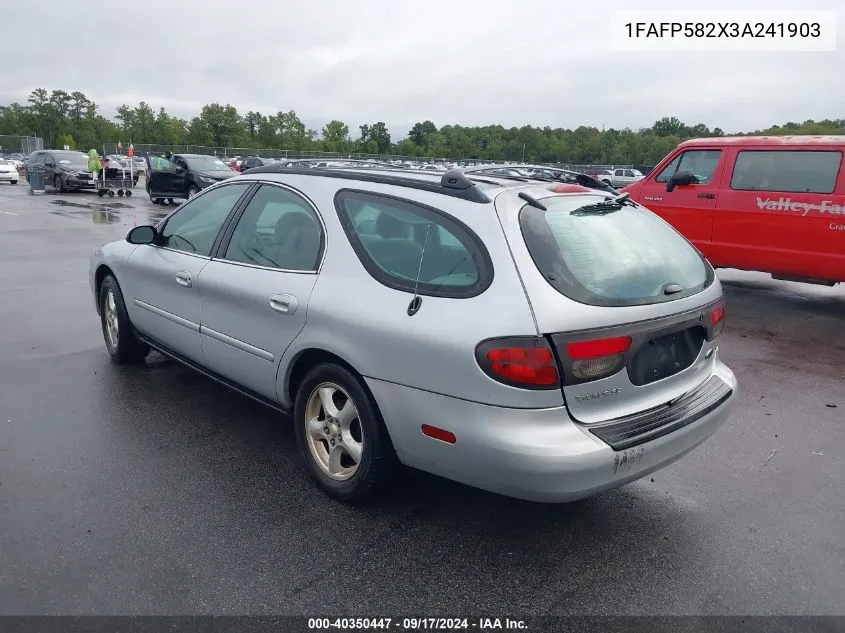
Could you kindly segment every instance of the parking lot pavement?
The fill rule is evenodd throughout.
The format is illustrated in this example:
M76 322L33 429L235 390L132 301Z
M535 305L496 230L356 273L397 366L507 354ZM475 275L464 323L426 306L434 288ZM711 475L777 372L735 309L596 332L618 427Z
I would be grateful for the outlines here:
M393 494L365 509L345 506L327 499L309 483L299 466L289 421L161 357L140 368L114 366L107 359L87 282L87 260L94 247L163 212L141 195L105 204L92 193L28 196L25 185L0 188L0 614L430 614L845 614L845 500L845 289L776 282L759 273L722 272L729 313L721 354L739 375L741 394L734 417L711 440L676 464L628 487L570 505L539 505L498 497L417 472L405 473Z

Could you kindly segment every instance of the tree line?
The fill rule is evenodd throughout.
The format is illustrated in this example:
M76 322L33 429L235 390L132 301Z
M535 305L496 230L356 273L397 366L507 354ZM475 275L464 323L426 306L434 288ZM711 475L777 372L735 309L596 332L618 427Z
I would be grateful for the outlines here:
M509 128L499 125L475 126L445 125L439 128L431 121L418 122L395 143L384 121L360 125L354 135L347 124L339 120L330 121L319 131L307 127L294 110L265 113L249 111L242 115L234 105L214 103L203 106L199 114L189 120L171 115L161 106L157 110L143 100L136 105L124 104L118 107L113 120L101 115L99 106L83 92L39 89L32 91L25 104L13 103L0 107L0 135L42 136L46 147L68 146L82 150L117 143L172 145L289 150L296 152L322 152L388 154L408 156L582 164L621 164L654 165L684 139L707 136L721 136L726 133L718 127L711 129L704 124L688 125L673 117L663 117L646 129L603 129L587 126L572 129L526 126ZM790 122L747 134L845 134L845 118L820 121Z

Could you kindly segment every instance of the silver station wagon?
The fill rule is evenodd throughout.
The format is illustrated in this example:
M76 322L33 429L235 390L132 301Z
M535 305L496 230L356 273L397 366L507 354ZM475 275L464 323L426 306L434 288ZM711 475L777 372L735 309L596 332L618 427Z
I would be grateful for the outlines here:
M720 282L703 256L662 219L614 191L571 182L500 177L453 169L445 174L386 168L303 168L269 165L208 187L154 226L135 226L124 239L98 248L90 261L90 281L108 352L117 363L143 362L152 348L292 418L306 469L323 490L342 501L362 500L392 481L400 463L505 495L546 502L572 501L636 480L680 458L707 439L727 418L737 393L736 378L718 355L725 310Z

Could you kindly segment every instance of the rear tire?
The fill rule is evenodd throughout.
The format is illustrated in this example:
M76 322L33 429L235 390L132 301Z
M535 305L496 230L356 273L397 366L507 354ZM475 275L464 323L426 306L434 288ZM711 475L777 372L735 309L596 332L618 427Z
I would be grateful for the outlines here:
M336 499L346 502L359 502L368 499L391 483L398 462L382 417L375 402L360 378L343 366L326 362L311 369L300 384L296 396L294 416L297 442L308 473L323 491Z
M149 346L142 342L136 337L127 313L123 296L118 283L112 275L107 275L103 281L99 293L99 301L102 331L107 350L112 360L119 364L142 363L150 351Z

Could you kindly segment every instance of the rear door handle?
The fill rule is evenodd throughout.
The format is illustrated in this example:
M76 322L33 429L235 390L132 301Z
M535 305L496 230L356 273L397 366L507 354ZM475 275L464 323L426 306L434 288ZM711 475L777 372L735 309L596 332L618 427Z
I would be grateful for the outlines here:
M292 314L296 312L298 306L298 302L296 297L290 294L272 294L269 299L269 305L271 309L283 314Z
M709 199L714 199L716 194L712 193L700 193L696 195L698 198Z
M186 271L181 271L176 273L176 279L177 283L186 287L192 287L192 278L190 273Z

